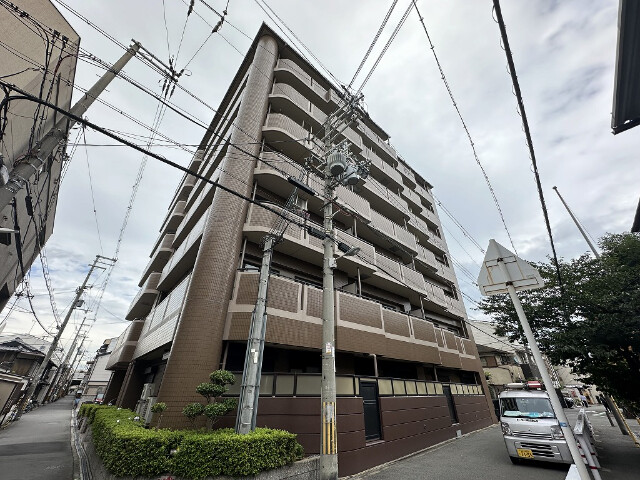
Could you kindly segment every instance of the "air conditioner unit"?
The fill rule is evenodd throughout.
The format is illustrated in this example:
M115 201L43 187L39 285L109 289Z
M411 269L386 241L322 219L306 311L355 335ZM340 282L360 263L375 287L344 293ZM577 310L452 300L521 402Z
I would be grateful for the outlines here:
M151 422L153 413L152 412L152 407L157 401L157 397L149 397L146 403L146 408L144 412L140 415L142 420L144 420L145 424L147 424Z
M143 398L145 399L139 399L137 403L136 404L135 411L138 416L142 417L145 415L147 407L148 402L148 398Z
M145 399L149 397L154 396L155 391L153 383L148 383L143 385L142 393L141 395L141 399Z

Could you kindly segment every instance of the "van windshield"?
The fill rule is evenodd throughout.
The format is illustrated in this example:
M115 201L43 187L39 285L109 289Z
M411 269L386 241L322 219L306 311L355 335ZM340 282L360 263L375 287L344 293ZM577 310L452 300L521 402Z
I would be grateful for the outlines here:
M543 398L535 398L518 397L514 398L504 398L500 400L501 408L501 415L505 417L536 418L555 418L551 404L549 399Z

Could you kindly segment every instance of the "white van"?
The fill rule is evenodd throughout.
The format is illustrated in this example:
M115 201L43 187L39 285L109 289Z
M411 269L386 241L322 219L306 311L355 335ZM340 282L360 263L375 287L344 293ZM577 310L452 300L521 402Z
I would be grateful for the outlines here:
M569 449L550 402L549 394L542 390L539 382L528 382L528 384L507 384L508 389L499 394L500 414L500 423L506 447L512 463L516 464L526 459L569 464L573 462Z

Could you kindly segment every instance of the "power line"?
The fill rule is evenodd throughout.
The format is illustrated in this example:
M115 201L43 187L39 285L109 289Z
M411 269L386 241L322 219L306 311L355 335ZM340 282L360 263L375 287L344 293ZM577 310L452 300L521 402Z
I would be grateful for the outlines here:
M374 64L357 91L357 93L360 93L367 83L385 54L393 41L404 24L409 14L415 3L415 2L409 4L409 5L395 29L376 60Z
M538 169L531 135L520 88L511 51L509 44L505 26L498 0L493 0L493 8L497 16L496 24L498 23L510 73L516 97L528 148L539 198L550 243L559 287L562 297L564 297L564 286L556 251L552 232L545 200Z
M456 101L445 75L425 24L424 19L420 13L415 0L411 0L419 17L420 22L426 35L428 42L445 87L456 111L464 129L468 139L476 162L480 168L490 192L504 228L514 252L517 254L517 249L516 249L506 223L503 213L496 195L488 176L482 164L476 151L472 137Z
M394 9L396 5L398 0L393 0L393 2L386 14L380 26L365 55L351 80L348 87L351 88L356 78L359 74L381 34L387 23L390 16Z

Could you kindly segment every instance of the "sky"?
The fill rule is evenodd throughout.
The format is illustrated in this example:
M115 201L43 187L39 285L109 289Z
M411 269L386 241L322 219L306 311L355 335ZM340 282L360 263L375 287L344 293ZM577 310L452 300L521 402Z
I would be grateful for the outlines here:
M640 128L613 136L610 129L616 49L618 2L614 0L510 1L501 4L533 141L558 256L571 259L589 250L552 188L556 186L591 236L629 231L638 200ZM489 0L433 2L417 2L449 86L498 200L518 255L527 260L544 261L551 251L497 23ZM418 16L412 11L363 90L369 115L388 133L397 152L434 187L433 194L483 249L492 237L509 248L510 244L490 192L436 64ZM190 61L179 83L198 99L177 88L170 101L208 125L263 20L281 33L254 0L229 0L225 24L203 44L219 17L199 0L187 21L188 0L63 1L124 45L134 38L166 64L171 56L180 70ZM143 155L88 129L83 134L62 183L54 232L45 247L58 310L65 311L96 254L113 257ZM150 158L146 163L115 266L90 335L87 350L92 355L105 338L118 336L128 325L125 317L172 197L183 174ZM342 84L349 84L392 2L388 0L321 1L266 0L296 36L287 42L298 46L300 40ZM437 207L452 258L464 269L456 268L461 290L475 302L481 298L474 282L485 254ZM159 102L120 78L113 81L101 98L147 125L153 124ZM55 4L81 36L81 48L112 64L124 51L54 0ZM156 130L193 151L205 131L168 110ZM101 104L94 104L85 115L93 123L130 135L150 136L149 131ZM411 2L400 0L354 86L360 85ZM38 261L30 274L35 308L45 325L54 318ZM21 299L8 319L6 332L42 333ZM124 68L127 75L158 94L161 90L162 78L135 58ZM76 84L87 89L104 72L84 61L78 61ZM152 150L186 167L193 153L175 147L151 146ZM77 311L62 341L66 345L85 313ZM105 277L93 277L86 304L95 306L97 287ZM207 0L207 4L218 11L225 10L226 0ZM482 317L465 298L469 317ZM135 137L143 145L147 138Z

